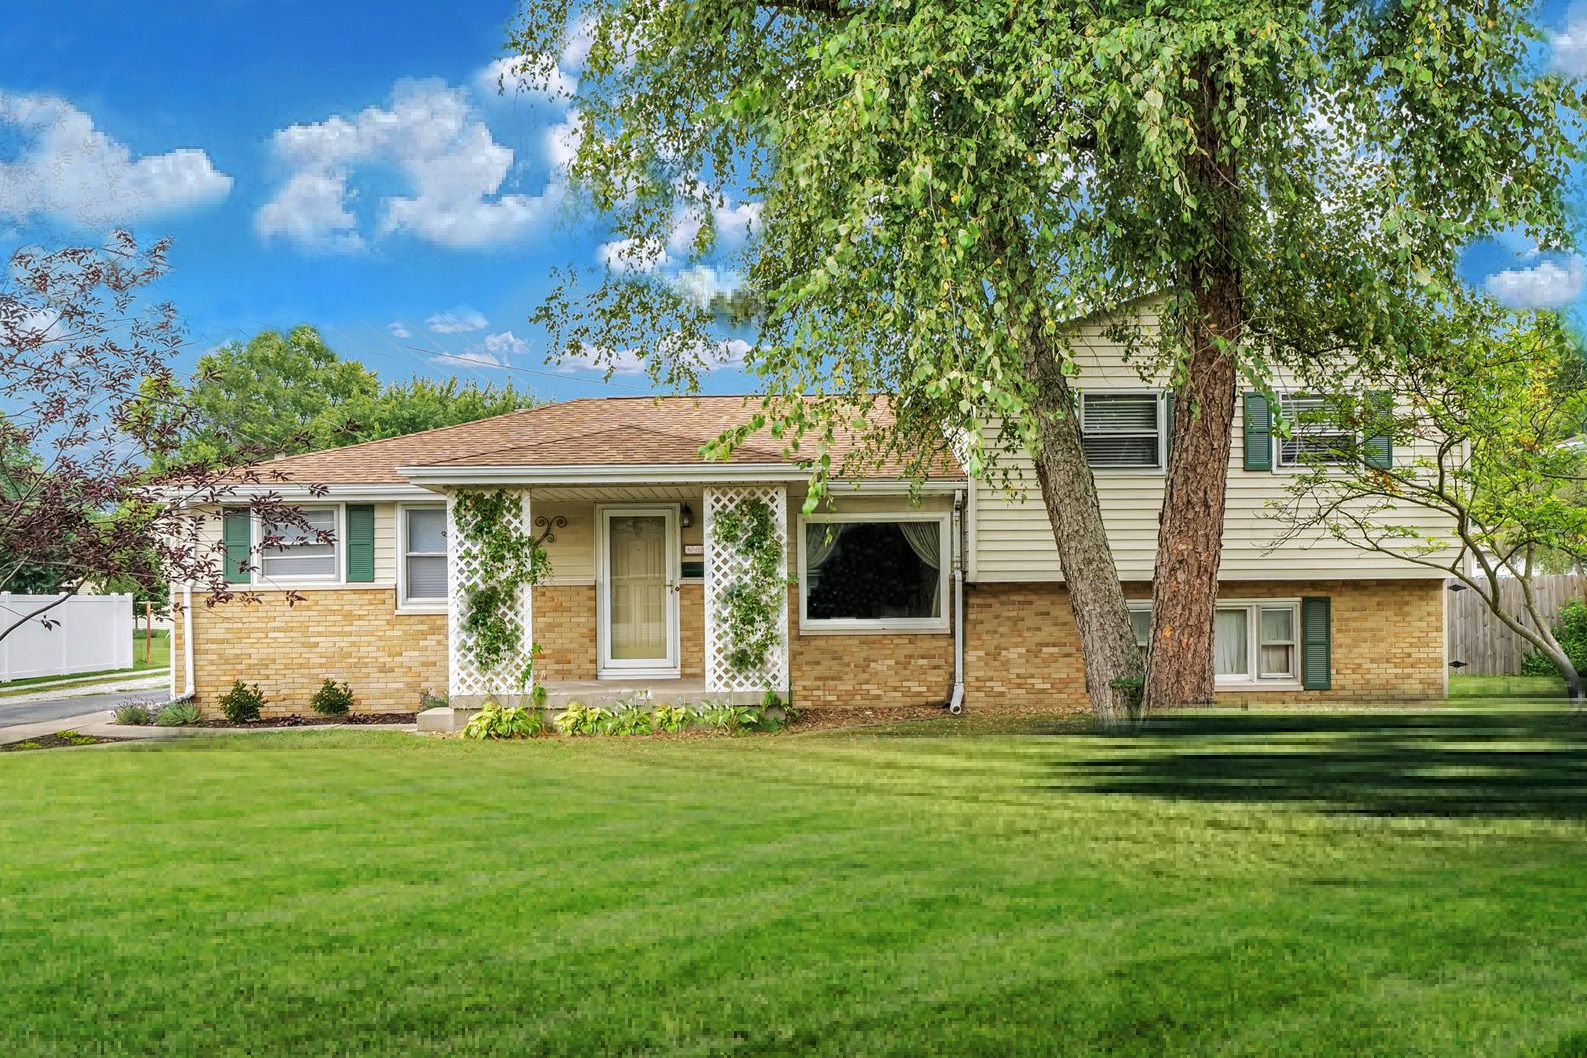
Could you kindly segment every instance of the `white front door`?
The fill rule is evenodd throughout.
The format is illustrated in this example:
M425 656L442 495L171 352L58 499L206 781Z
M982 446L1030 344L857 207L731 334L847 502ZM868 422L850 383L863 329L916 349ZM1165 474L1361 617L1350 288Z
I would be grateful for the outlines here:
M600 511L598 622L599 676L632 676L675 677L679 676L678 561L677 507L606 507Z

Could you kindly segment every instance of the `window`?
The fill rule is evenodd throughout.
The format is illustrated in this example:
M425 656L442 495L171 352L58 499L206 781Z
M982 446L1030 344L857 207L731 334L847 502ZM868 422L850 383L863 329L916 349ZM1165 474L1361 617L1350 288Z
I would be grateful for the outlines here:
M904 630L931 631L947 630L947 517L906 518L849 516L812 518L803 522L800 549L801 628L809 630Z
M1256 683L1263 680L1298 680L1298 604L1292 601L1267 601L1248 603L1219 603L1215 611L1214 628L1214 669L1219 683ZM1149 642L1151 611L1149 603L1131 603L1130 618L1137 642L1144 652Z
M448 597L447 543L446 534L446 509L440 506L404 507L401 543L402 602L417 604L444 603Z
M259 556L260 578L266 580L339 580L338 549L338 509L334 507L306 507L301 510L308 529L291 526L269 526L260 537L279 536L279 543L262 548ZM322 542L321 533L331 534L331 540Z
M1089 466L1103 468L1160 468L1162 464L1161 437L1161 400L1158 394L1088 394L1081 394L1081 421L1084 446Z
M1290 436L1277 438L1279 467L1292 467L1327 463L1336 464L1351 461L1357 448L1356 433L1338 422L1337 410L1325 398L1296 396L1281 398L1282 413L1286 421L1291 424Z

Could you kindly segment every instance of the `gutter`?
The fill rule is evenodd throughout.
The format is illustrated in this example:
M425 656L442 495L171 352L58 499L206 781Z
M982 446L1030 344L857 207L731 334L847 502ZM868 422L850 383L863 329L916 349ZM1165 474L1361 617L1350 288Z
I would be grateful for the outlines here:
M951 539L953 558L955 591L954 596L954 684L951 698L947 707L949 713L956 716L961 714L965 695L964 652L965 583L963 553L960 528L964 496L963 491L955 491L951 524Z

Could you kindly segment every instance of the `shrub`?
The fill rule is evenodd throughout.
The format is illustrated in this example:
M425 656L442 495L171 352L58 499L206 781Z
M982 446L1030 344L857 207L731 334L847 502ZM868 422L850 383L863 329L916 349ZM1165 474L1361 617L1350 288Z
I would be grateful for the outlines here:
M257 683L245 685L239 678L219 701L223 714L228 721L235 723L253 722L260 719L260 711L266 700Z
M326 679L311 700L311 706L317 714L329 716L344 716L351 712L353 704L353 697L348 684Z
M589 735L606 733L613 714L605 708L588 706L575 702L570 702L565 711L557 716L554 722L558 730L569 735Z
M624 701L608 721L607 728L610 733L616 735L649 735L653 729L653 720L650 712L637 702Z
M1556 640L1579 673L1587 671L1587 604L1580 600L1573 600L1562 607L1553 631ZM1520 674L1530 676L1558 676L1558 671L1553 662L1540 652L1530 651L1523 656Z
M654 714L654 724L656 729L668 733L680 733L691 723L692 715L688 709L681 705L661 705L656 708Z
M154 721L156 725L165 727L180 726L197 722L202 717L196 706L190 702L173 702L166 705L159 710Z
M519 706L504 708L493 698L488 698L480 711L466 725L463 734L466 739L516 739L537 737L547 732L548 727L540 710Z
M116 709L114 715L116 724L139 726L145 726L150 724L152 717L150 707L145 703L140 701L126 703Z

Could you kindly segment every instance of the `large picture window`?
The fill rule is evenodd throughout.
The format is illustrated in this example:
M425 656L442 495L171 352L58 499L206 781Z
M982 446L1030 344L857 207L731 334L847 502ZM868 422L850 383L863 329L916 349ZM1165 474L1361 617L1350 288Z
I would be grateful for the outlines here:
M1162 467L1162 402L1158 394L1112 394L1086 393L1081 395L1081 421L1084 447L1089 465L1098 468L1123 468L1156 469Z
M262 537L274 536L280 538L278 543L261 548L259 556L259 575L261 579L279 581L314 580L339 580L338 507L305 507L301 511L308 528L286 525L267 527ZM320 533L331 533L331 540L321 542Z
M444 604L448 596L447 546L446 534L447 516L443 506L403 507L401 535L402 600L404 604L427 605Z
M1214 667L1217 683L1236 684L1298 680L1298 603L1293 601L1260 601L1256 602L1219 602L1216 607L1214 625ZM1137 643L1144 651L1148 645L1151 619L1150 602L1130 603L1130 616Z
M833 516L805 520L800 539L801 628L809 630L853 631L890 630L938 631L947 629L947 568L949 556L945 517L912 518Z

